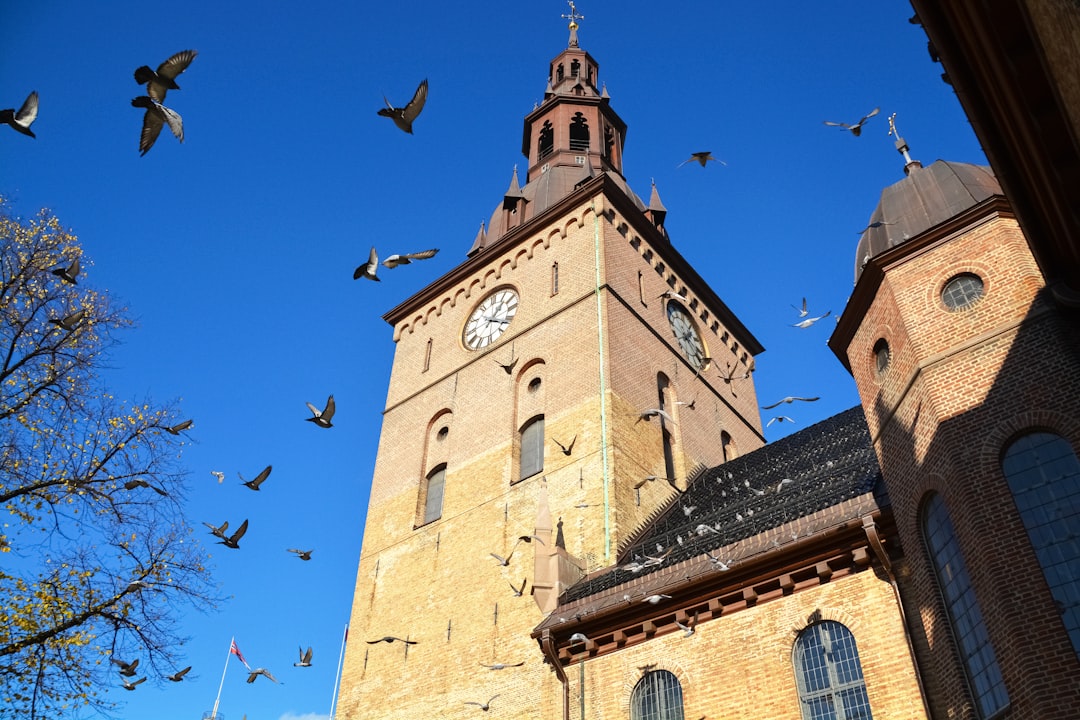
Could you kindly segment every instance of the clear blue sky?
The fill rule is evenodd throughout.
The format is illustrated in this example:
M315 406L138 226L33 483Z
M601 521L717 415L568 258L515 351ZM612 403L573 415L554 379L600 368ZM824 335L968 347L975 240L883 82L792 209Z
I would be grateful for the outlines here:
M139 326L124 335L103 378L120 397L178 400L195 425L183 458L190 470L189 518L206 541L200 522L251 521L240 552L213 546L214 575L226 600L217 613L184 617L192 675L182 684L145 682L133 694L114 689L121 717L189 720L212 708L232 635L251 664L269 667L284 684L245 684L241 666L231 662L220 707L230 720L317 720L329 711L342 632L348 617L394 341L380 315L464 260L478 227L500 201L520 156L523 118L543 96L548 62L566 46L566 2L455 4L188 0L180 3L7 2L0 11L0 107L18 107L32 89L41 94L35 141L0 126L0 190L24 216L48 206L78 234L90 259L84 280L128 304ZM791 395L821 395L819 403L784 408L797 424L775 424L765 433L771 441L858 403L853 382L825 345L835 322L797 331L793 306L806 296L812 314L839 313L852 289L856 242L885 186L903 177L886 119L893 111L916 159L986 163L972 131L904 1L849 3L621 2L581 0L580 45L597 59L614 108L628 124L624 171L631 186L647 200L651 178L659 186L673 243L767 348L757 361L756 388L763 404ZM181 146L166 130L144 158L137 151L142 112L129 104L140 92L131 72L189 47L200 53L166 101L185 118L186 142ZM351 280L373 243L385 254L440 247L436 259L382 273L381 284ZM386 96L401 105L426 76L430 98L410 137L376 114ZM338 399L334 428L325 432L304 421L306 400L321 406L330 392ZM858 139L821 121L855 121L877 105L883 109ZM249 478L269 463L275 470L258 495L240 486L237 471ZM710 150L729 165L675 167L698 150ZM293 669L298 644L315 647L314 668ZM311 563L289 556L286 547L315 548ZM228 475L220 486L209 471Z

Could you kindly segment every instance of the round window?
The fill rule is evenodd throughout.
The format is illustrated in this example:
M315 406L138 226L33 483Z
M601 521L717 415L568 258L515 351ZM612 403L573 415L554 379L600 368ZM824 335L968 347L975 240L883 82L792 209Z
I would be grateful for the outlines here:
M980 277L971 273L963 273L955 276L946 282L942 290L942 301L949 310L959 310L970 306L980 299L984 293L984 283Z

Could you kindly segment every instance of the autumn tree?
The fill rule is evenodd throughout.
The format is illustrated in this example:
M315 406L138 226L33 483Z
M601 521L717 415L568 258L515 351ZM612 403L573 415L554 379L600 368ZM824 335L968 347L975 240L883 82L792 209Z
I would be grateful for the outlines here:
M69 716L80 707L111 708L107 691L121 686L115 658L128 662L140 658L139 673L156 680L174 671L180 644L177 608L185 604L203 608L213 605L203 551L183 516L184 473L179 460L186 428L172 407L119 401L105 390L100 373L116 332L131 326L122 308L91 286L88 270L92 269L76 238L47 210L28 220L12 216L8 202L0 201L0 522L0 702L11 714L32 718Z

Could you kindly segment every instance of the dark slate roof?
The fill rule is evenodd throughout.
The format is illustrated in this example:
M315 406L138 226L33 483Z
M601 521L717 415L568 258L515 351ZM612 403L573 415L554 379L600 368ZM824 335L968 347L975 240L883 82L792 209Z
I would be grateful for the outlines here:
M879 467L861 407L855 407L734 460L700 473L684 493L646 525L620 553L619 566L591 575L568 589L560 600L564 604L585 598L685 560L694 558L833 507L849 499L873 492L879 507L887 504ZM625 566L661 555L671 548L664 561L634 572Z
M867 229L861 235L856 254L855 278L857 282L864 266L873 257L912 238L974 206L993 195L1004 195L990 167L938 160L928 167L912 166L908 176L883 190L879 203L870 218Z

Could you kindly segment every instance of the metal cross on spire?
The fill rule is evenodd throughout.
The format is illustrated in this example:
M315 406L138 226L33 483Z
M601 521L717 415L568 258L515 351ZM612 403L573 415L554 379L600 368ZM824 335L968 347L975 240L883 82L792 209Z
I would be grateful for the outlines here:
M921 163L912 159L909 153L909 147L904 139L900 136L895 124L895 118L897 114L894 112L888 119L890 129L888 134L895 137L895 148L903 155L905 162L905 173L909 175L911 170L915 167L921 167Z
M569 26L570 32L569 47L578 47L577 31L578 25L577 20L584 19L584 15L578 13L575 4L573 0L567 0L570 8L570 14L561 14L562 18L570 20Z

